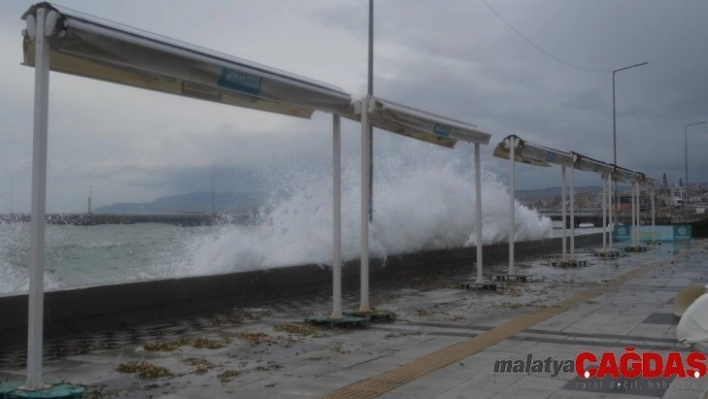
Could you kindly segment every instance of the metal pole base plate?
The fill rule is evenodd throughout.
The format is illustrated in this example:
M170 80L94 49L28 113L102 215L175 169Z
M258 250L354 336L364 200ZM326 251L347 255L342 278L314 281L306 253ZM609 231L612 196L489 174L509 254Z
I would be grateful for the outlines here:
M372 322L384 322L395 321L396 317L395 313L387 310L373 310L368 312L354 311L348 312L344 312L344 316L353 317L365 318Z
M564 267L562 268L570 267L574 267L587 266L587 261L582 261L565 259L563 260L550 262L551 265L555 267Z
M593 256L607 258L614 258L621 257L622 255L619 251L615 250L600 252L593 253Z
M629 247L625 247L624 250L626 252L645 252L649 249L647 247L643 246L627 246Z
M24 382L13 381L11 382L0 383L0 399L38 398L53 399L76 399L81 398L86 388L80 385L74 385L66 383L57 383L43 389L31 391L24 390L19 388Z
M459 288L467 290L490 291L496 291L503 288L503 284L500 283L488 282L479 283L475 282L461 282Z
M526 282L531 281L531 276L514 274L513 275L507 274L491 274L491 280L494 281L518 282Z
M319 315L315 315L306 318L304 323L331 328L359 328L368 326L369 322L369 318L351 316L345 315L340 318L333 318L329 316Z

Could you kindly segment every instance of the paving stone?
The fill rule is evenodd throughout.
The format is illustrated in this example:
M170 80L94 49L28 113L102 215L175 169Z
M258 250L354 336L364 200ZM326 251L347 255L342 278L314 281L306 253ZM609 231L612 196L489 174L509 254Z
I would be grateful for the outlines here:
M469 391L469 388L465 387L458 386L434 398L437 399L468 399L472 398L477 399L488 399L493 397L499 392L491 392L480 390Z
M606 324L597 329L595 333L601 334L616 335L621 336L617 338L621 340L621 337L629 334L637 325L622 325ZM612 323L612 321L609 322Z
M550 378L544 378L533 375L534 376L525 376L513 384L504 389L502 393L517 395L520 395L548 397L556 391L562 388L566 384L566 380Z
M363 362L358 363L352 366L340 369L343 371L347 370L351 370L357 372L373 372L377 374L381 374L385 372L389 371L399 366L398 364L387 362L385 357L381 357Z
M502 391L517 382L524 377L523 375L494 373L493 368L488 372L481 373L469 380L465 381L462 385L468 387L470 393L478 390L498 393Z
M177 393L173 393L171 394L165 395L157 397L156 399L184 399L189 397L182 394Z
M489 364L485 362L467 362L463 361L461 362L455 363L429 374L432 377L436 377L440 378L442 377L454 379L463 382L472 379L477 375L484 372L488 372L490 369L493 370L493 363Z
M443 394L461 383L462 381L455 379L440 377L436 377L426 376L403 386L390 392L393 394L400 394L412 396L416 396L429 398L438 396Z
M651 324L668 325L672 325L676 324L678 320L676 316L671 313L661 313L657 312L649 315L643 322L643 324Z
M657 258L658 254L644 253L620 259L612 263L596 262L589 267L576 270L554 270L540 264L529 267L537 273L553 273L554 282L535 281L496 293L471 293L447 287L428 290L398 287L387 291L400 296L387 299L388 308L397 310L403 318L392 323L378 324L369 329L342 331L325 331L322 337L290 335L275 332L272 326L301 322L300 314L306 315L328 303L330 299L314 296L289 302L264 305L270 312L254 312L254 319L237 324L227 323L228 315L212 315L156 325L52 342L52 351L68 354L46 363L47 378L68 380L115 390L120 397L162 397L166 399L239 397L258 398L300 398L319 397L338 389L396 369L432 353L468 339L540 308L507 308L504 304L536 297L549 303L599 285L600 281L611 278ZM381 397L398 398L428 398L547 397L556 398L597 397L602 393L566 389L575 378L574 373L562 373L554 377L546 374L494 374L494 362L503 359L521 359L530 354L537 359L573 360L582 351L624 353L624 346L661 349L660 353L681 349L675 341L675 323L668 323L672 299L685 281L696 281L702 275L702 258L697 256L642 276L560 314L543 321L525 331L397 388ZM141 340L161 341L183 336L234 339L226 348L210 349L186 347L170 352L149 353L143 350ZM171 378L144 380L114 371L119 363L143 360L166 367L179 375ZM0 351L0 380L24 378L23 351ZM702 390L676 386L666 389L664 396L669 399L699 394ZM243 333L266 334L275 341L251 345L236 337ZM187 357L209 360L215 367L202 374L195 374L196 366L184 363ZM626 399L646 396L609 392L605 396ZM228 370L241 372L221 382L218 376ZM87 349L102 342L110 343L112 349ZM352 294L345 304L352 307L359 298ZM673 273L670 281L662 277L669 272Z
M708 388L707 386L705 389L690 390L684 389L670 388L662 397L662 399L688 399L699 398L703 391Z
M547 397L548 396L528 395L522 395L512 394L501 392L503 393L498 393L493 396L492 395L492 399L519 399L523 398L528 399L546 399Z

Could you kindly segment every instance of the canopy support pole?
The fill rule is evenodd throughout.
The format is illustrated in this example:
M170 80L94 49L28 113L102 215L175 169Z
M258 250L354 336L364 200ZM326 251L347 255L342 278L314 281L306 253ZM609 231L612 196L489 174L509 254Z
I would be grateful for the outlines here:
M333 115L333 310L330 318L337 319L342 318L342 289L341 270L342 266L341 257L341 119L339 115Z
M373 95L374 51L374 0L369 0L369 15L368 38L368 80L367 93L370 97ZM369 210L369 221L373 223L373 215L374 211L373 206L373 184L374 180L373 153L373 126L370 124L367 132L368 136L369 154L369 194L368 202Z
M48 118L50 51L49 41L45 36L45 21L48 10L41 6L37 11L36 20L34 118L31 207L30 236L29 304L27 370L27 379L22 389L30 391L34 391L46 388L42 378L44 291L45 243L46 209L47 153L48 139Z
M636 242L636 246L640 246L640 240L639 227L641 224L640 218L641 212L641 208L640 199L641 189L639 184L637 181L636 186L636 219L637 229Z
M510 144L510 190L509 194L510 202L510 214L509 237L509 266L508 275L514 275L514 245L515 233L514 229L515 223L515 171L515 155L516 137L511 137Z
M562 233L563 231L562 240L562 260L566 261L567 251L567 242L566 213L566 167L564 164L562 167Z
M635 201L636 189L636 183L634 183L631 188L631 214L632 228L631 245L636 248L636 235L637 231L636 218L636 205Z
M655 244L656 242L655 218L655 206L654 197L655 193L653 187L652 188L650 193L651 205L652 229L652 243Z
M483 262L482 254L483 256L482 239L482 203L481 180L480 149L481 145L479 143L475 143L475 192L476 198L475 202L476 214L476 263L477 277L476 282L481 284L484 281L483 276Z
M574 198L575 200L574 191L574 170L575 170L574 166L571 166L570 171L570 181L571 179L570 188L570 216L571 220L570 249L570 256L572 260L574 260L575 238L575 231Z
M607 205L606 201L607 197L607 189L608 179L603 179L603 185L602 208L602 213L603 211L602 220L602 230L603 252L607 251Z
M608 180L608 203L609 211L608 218L610 225L608 237L609 237L609 251L614 251L613 244L613 235L614 231L613 214L613 203L612 198L613 200L612 179L610 173Z
M369 233L370 211L369 203L370 193L370 180L371 176L370 171L371 166L370 161L369 124L369 120L368 116L369 110L370 97L366 96L362 102L361 109L361 231L360 276L360 306L359 311L364 312L370 312L369 299Z
M634 219L635 225L634 232L635 230L634 239L634 246L637 247L639 246L639 183L634 183L634 198L635 208L634 212L635 216Z

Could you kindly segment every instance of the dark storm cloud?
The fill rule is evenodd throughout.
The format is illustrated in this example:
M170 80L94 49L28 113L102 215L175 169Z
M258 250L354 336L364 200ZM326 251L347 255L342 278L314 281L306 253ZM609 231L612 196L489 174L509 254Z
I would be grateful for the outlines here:
M407 2L406 18L397 18L389 9L403 7L395 2L387 2L378 7L377 34L382 42L390 41L421 54L420 62L413 64L406 58L397 65L398 74L376 80L378 92L392 98L407 99L486 127L495 134L495 141L512 132L610 161L612 156L612 74L587 72L569 67L546 56L512 32L481 3L469 1L440 8ZM703 18L708 10L706 3L697 1L670 4L656 1L601 1L589 3L539 2L522 4L490 1L493 7L531 40L564 60L588 69L609 71L645 61L650 62L648 66L616 73L618 162L629 168L656 174L666 170L676 176L681 169L683 139L675 134L683 129L684 124L706 119L708 112L708 52L702 51L706 30ZM691 166L696 178L705 179L708 162L698 158ZM396 56L387 57L381 44L377 60L386 65L395 64ZM443 61L455 62L457 69L446 69ZM333 19L346 17L334 14Z
M618 161L622 166L677 181L683 174L685 124L708 119L708 53L706 49L708 3L702 0L668 2L661 0L599 0L584 2L553 0L529 2L486 0L509 23L536 45L569 64L601 72L587 72L554 60L517 35L480 0L391 0L376 1L375 94L475 124L493 134L492 143L483 149L483 165L506 179L509 164L491 157L492 146L509 133L611 162L612 158L612 73L607 71L647 61L650 65L617 73L616 97ZM256 170L275 161L323 171L330 154L329 118L322 115L303 121L222 107L70 78L52 74L50 153L52 183L70 209L74 193L83 202L85 187L100 185L107 198L138 201L203 185L213 166L223 175L219 180L226 181L229 171ZM359 97L366 91L367 1L313 0L305 2L170 2L162 1L135 3L130 8L114 3L68 0L69 7L338 85ZM21 66L20 15L32 2L0 3L0 48L10 49L0 63L4 92L14 95L0 97L3 123L0 127L0 194L9 178L21 179L28 194L27 167L31 154L32 70ZM702 156L708 145L708 126L692 126L689 135L690 181L708 180L708 157ZM378 157L397 156L407 150L439 153L436 149L378 132L375 151ZM558 186L560 170L518 166L520 187ZM344 125L345 157L358 158L359 126L348 122ZM463 146L442 156L470 158L472 148ZM596 175L578 173L578 184L596 184ZM170 18L161 18L165 9L170 9Z

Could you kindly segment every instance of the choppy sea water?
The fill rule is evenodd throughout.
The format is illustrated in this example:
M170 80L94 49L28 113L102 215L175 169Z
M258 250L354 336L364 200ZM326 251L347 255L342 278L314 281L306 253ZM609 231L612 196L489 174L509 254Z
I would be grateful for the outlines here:
M157 224L77 226L48 225L46 241L46 288L53 289L108 284L130 281L225 273L312 263L328 265L332 263L332 196L331 179L309 173L294 172L287 176L279 175L272 183L282 194L264 207L257 223L248 226L230 225L203 227L185 227ZM380 163L376 171L374 221L372 227L371 255L377 257L434 249L475 246L475 227L473 173L452 161L438 162L433 169L427 163L410 163L394 160ZM0 294L27 291L29 256L29 224L0 224ZM507 187L494 175L486 173L482 175L483 187L483 244L507 242L509 231L509 196ZM344 169L342 199L342 252L344 261L359 258L360 185L358 172L352 168L348 174ZM514 228L516 241L540 239L561 235L561 230L554 227L549 218L516 203ZM596 229L580 229L588 233Z
M197 235L207 228L185 228L177 226L157 224L136 224L130 225L70 226L48 225L46 229L46 247L45 276L47 288L62 288L106 284L145 279L172 277L179 275L179 265L187 253L187 244ZM0 276L0 293L18 292L27 290L27 270L29 263L29 224L25 223L0 224Z

